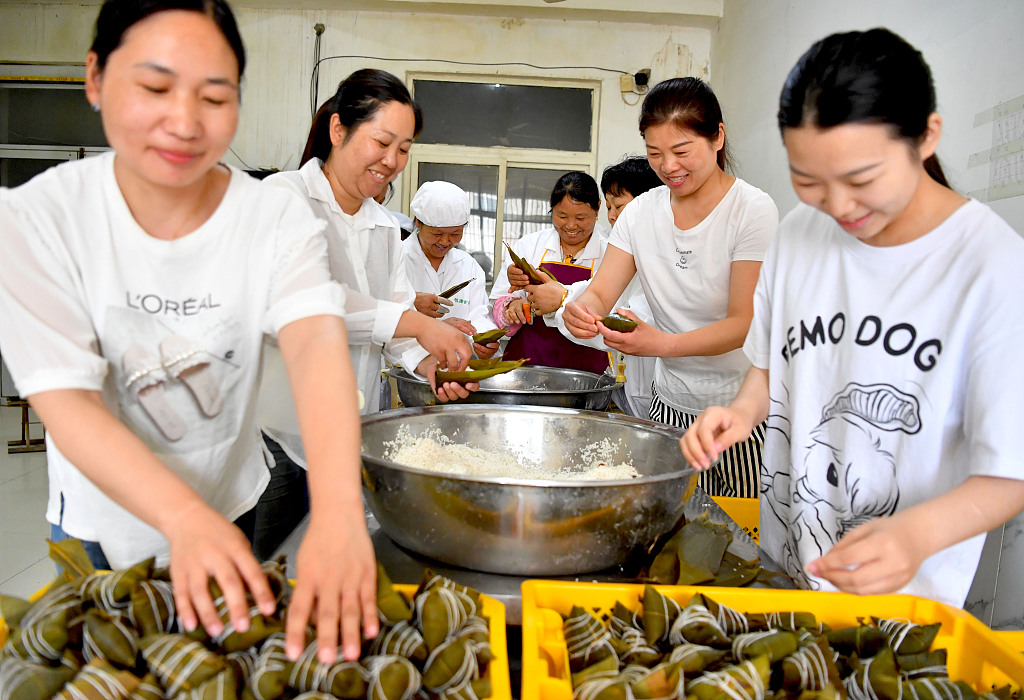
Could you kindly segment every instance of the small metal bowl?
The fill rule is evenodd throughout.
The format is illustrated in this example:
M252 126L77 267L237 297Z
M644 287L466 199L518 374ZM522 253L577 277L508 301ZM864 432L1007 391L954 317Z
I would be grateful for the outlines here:
M481 381L479 390L471 393L469 397L448 403L546 406L601 411L607 407L616 384L614 376L564 368L528 365ZM403 368L393 367L386 373L395 379L400 399L405 407L431 406L438 403L426 380L409 374Z
M461 568L511 575L567 575L601 570L624 562L638 548L650 543L677 523L696 484L697 473L683 461L678 443L681 431L659 423L618 415L549 407L448 405L388 411L364 417L362 425L363 485L367 503L385 533L399 545L420 554ZM539 462L542 468L554 471L566 465L586 465L581 449L607 438L618 446L611 461L631 460L641 477L627 480L582 482L565 480L484 478L452 475L399 465L383 457L403 426L414 437L436 428L453 442L487 450L507 450Z

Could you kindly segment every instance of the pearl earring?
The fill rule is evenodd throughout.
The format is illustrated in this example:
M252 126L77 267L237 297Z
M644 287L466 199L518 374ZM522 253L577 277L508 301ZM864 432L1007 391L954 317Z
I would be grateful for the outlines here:
M92 106L91 107L94 112L100 112L100 106L98 103L94 103L90 105Z

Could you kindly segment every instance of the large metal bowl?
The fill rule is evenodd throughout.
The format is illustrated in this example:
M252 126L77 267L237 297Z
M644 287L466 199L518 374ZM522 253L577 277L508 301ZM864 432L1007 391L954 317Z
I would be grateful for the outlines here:
M528 365L481 381L479 390L471 393L469 397L452 403L549 406L556 407L601 411L607 407L616 384L614 376L564 368ZM411 407L436 405L437 401L426 380L410 374L399 367L393 367L386 373L395 379L399 396L404 406Z
M624 562L637 547L648 544L676 524L696 484L696 472L683 461L678 443L681 432L659 423L625 416L548 407L447 405L393 410L365 417L362 424L363 484L367 502L384 532L400 546L443 562L472 570L519 575L567 575L600 570ZM585 446L609 438L613 444L622 442L612 460L630 459L642 476L632 480L579 482L530 479L475 478L445 474L399 465L382 457L403 426L414 437L436 428L454 442L489 450L507 450L538 460L545 469L555 470L565 465L585 464L579 453Z

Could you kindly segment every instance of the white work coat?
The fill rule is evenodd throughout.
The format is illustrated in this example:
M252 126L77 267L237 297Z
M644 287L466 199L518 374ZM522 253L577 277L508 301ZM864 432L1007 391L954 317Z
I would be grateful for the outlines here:
M468 280L470 284L449 298L454 304L441 319L460 318L469 321L479 333L496 327L490 315L490 306L485 283L485 272L474 258L464 250L453 248L448 251L436 271L419 244L418 234L414 233L403 242L403 254L405 267L411 287L417 292L435 294Z
M406 274L402 254L402 245L397 220L383 207L368 197L354 216L345 214L336 200L318 159L312 159L299 170L274 174L263 182L269 186L286 187L304 196L317 216L328 223L325 230L331 274L345 289L345 320L351 356L359 389L364 397L363 415L379 411L379 391L382 354L411 373L428 354L413 338L393 339L401 314L413 309L415 296ZM261 427L277 440L297 462L304 463L295 410L280 354L276 347L268 343L265 354L263 386L261 393L259 420Z

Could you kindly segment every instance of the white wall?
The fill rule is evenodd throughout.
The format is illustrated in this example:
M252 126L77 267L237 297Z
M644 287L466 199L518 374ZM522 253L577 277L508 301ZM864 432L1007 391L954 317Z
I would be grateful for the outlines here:
M296 168L310 122L309 91L313 57L314 23L324 23L321 56L360 55L392 58L435 59L488 63L523 62L544 66L598 66L634 72L651 67L653 82L682 73L707 74L712 34L706 27L671 26L627 22L591 21L367 11L282 10L235 8L248 53L240 127L232 149L250 167ZM338 82L355 69L367 66L384 68L404 79L410 72L445 72L601 80L597 161L599 169L628 153L642 153L642 143L636 129L638 105L626 105L619 91L619 75L591 69L542 70L521 66L457 66L429 61L398 62L375 59L341 59L321 63L320 101L331 95ZM0 61L82 61L87 49L97 6L21 4L0 4ZM227 161L241 164L229 153ZM401 202L400 191L393 201Z
M783 214L797 202L790 185L784 152L775 119L779 92L790 67L813 42L834 32L885 26L903 36L923 53L933 72L944 130L938 153L948 178L957 190L966 194L989 186L989 167L968 167L968 156L993 146L993 123L974 128L975 114L1024 94L1024 3L1019 0L932 0L925 2L899 0L726 0L723 18L712 44L713 85L723 104L728 134L740 162L739 174L773 196ZM1024 234L1024 197L991 201L990 205L1018 231Z

